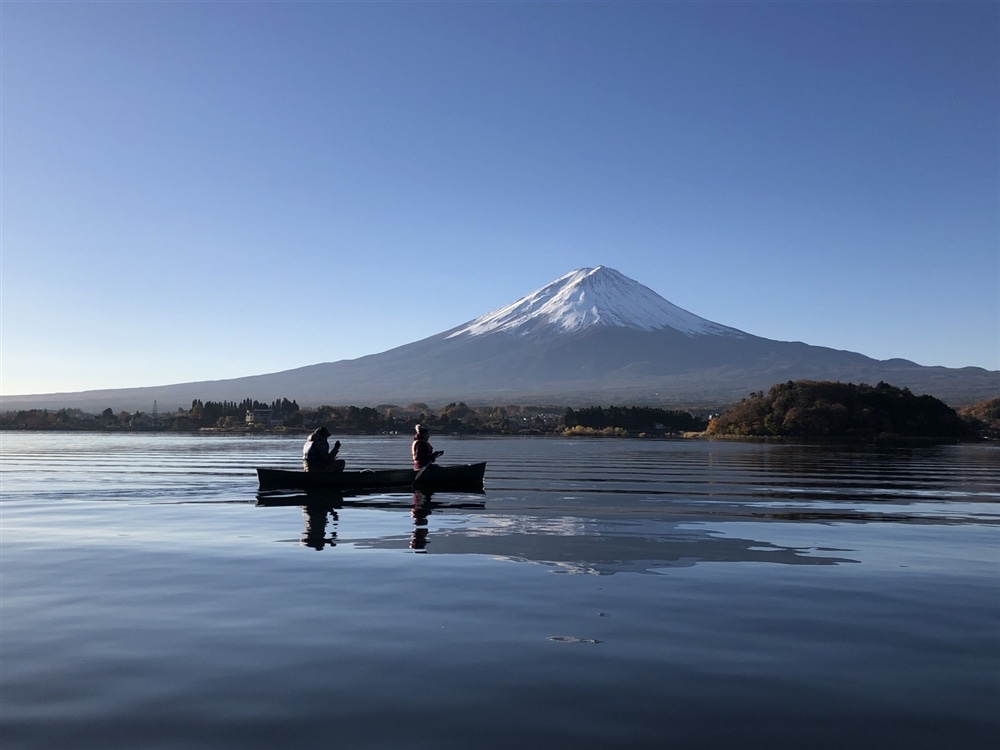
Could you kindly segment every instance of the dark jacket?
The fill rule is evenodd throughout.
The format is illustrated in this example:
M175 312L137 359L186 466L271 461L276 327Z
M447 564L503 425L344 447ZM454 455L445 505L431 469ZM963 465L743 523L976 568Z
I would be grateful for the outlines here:
M330 433L324 428L320 428L312 433L308 438L303 447L303 461L312 464L323 464L334 460L340 448L339 444L335 444L334 448L331 450L328 440Z

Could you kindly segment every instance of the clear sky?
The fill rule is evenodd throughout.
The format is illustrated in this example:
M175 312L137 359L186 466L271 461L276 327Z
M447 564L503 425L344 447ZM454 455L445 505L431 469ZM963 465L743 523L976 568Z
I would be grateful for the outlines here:
M976 2L4 2L0 6L0 233L2 394L18 394L155 385L246 376L372 354L438 333L516 300L575 268L610 265L696 315L758 335L937 365L1000 368L1000 3Z

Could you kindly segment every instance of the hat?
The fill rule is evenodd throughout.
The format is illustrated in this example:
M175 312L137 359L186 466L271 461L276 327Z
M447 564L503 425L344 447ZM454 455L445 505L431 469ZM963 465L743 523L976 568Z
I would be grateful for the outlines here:
M313 434L320 437L329 437L331 434L325 426L321 426L321 427L317 429Z
M429 432L427 427L420 424L416 424L415 429L416 433L421 434L426 434Z

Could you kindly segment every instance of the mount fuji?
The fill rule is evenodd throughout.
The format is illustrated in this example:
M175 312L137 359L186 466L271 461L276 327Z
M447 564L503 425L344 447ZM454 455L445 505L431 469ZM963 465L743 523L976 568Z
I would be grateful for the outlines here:
M771 340L705 319L674 305L645 286L609 267L577 269L510 304L444 332L378 354L242 378L153 387L3 398L3 409L75 407L92 411L107 408L148 409L154 400L167 408L197 400L294 399L302 406L404 404L423 402L433 407L460 400L479 405L524 403L561 405L638 404L713 408L737 402L748 394L788 380L807 379L876 384L881 381L960 406L1000 395L1000 371L966 368L925 367L904 359L876 360L857 353L801 343Z
M535 332L577 332L592 326L604 326L651 331L668 328L690 335L746 336L740 331L708 321L672 304L648 288L610 268L600 266L573 271L513 303L481 317L448 334L450 339L467 334L473 336L505 330L519 336Z

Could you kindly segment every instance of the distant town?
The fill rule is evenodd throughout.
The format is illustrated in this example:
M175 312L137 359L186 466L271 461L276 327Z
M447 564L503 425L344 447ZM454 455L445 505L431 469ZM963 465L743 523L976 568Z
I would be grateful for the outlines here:
M149 411L115 412L109 407L96 415L72 408L7 411L0 414L0 430L21 430L266 433L306 433L322 425L340 434L393 434L410 431L419 423L440 434L471 435L539 435L629 437L747 437L877 439L938 439L953 440L1000 439L1000 397L956 411L932 396L920 396L884 383L874 386L815 381L790 381L751 395L718 415L640 406L595 406L577 409L547 405L472 406L460 401L434 410L423 402L405 405L300 407L297 402L283 397L266 404L252 399L219 402L194 400L189 407L163 411L154 401Z

